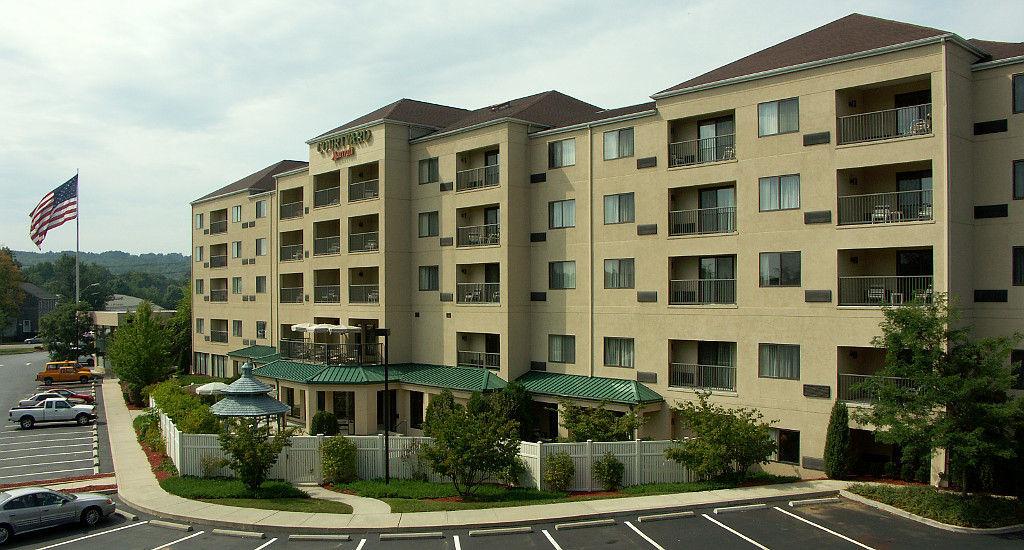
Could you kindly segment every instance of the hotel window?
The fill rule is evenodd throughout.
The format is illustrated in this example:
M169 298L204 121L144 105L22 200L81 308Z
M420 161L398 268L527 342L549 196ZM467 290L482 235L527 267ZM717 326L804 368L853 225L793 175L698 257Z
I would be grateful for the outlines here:
M439 232L439 215L437 211L427 212L418 214L418 237L429 237L438 236Z
M194 287L195 289L195 294L200 295L204 294L204 279L196 279Z
M258 238L255 242L255 246L256 256L265 256L267 253L267 238Z
M604 337L604 365L609 366L627 368L634 368L634 341L632 338L610 337Z
M194 374L206 374L208 367L208 354L198 352L194 352L194 357L193 361L194 365Z
M555 229L575 227L575 202L573 198L567 200L553 201L549 202L549 229Z
M760 212L794 209L800 208L800 175L791 175L764 177L759 179L760 197Z
M604 260L604 288L609 289L627 289L634 288L634 259L630 258L626 259L608 259Z
M1014 113L1024 113L1024 73L1013 76L1012 82L1013 92L1013 109Z
M799 110L797 97L789 99L760 103L758 109L759 137L795 132L799 130Z
M435 291L439 290L439 266L419 266L419 291Z
M205 320L202 318L196 318L195 327L195 329L196 333L201 334L205 331L204 322Z
M417 391L410 391L409 394L410 418L410 428L415 429L422 429L424 418L424 396L423 392Z
M549 166L550 169L575 165L576 161L576 157L575 138L571 138L557 141L549 142L548 146Z
M265 218L267 215L267 200L257 200L255 204L255 218Z
M760 254L760 287L777 287L800 286L801 282L801 252L769 252Z
M611 160L620 158L633 156L634 152L634 138L633 127L606 132L603 134L604 156L604 160Z
M243 292L243 288L242 277L232 277L232 294L240 294Z
M1024 199L1024 159L1014 161L1013 166L1013 198L1016 200Z
M576 284L576 268L575 261L558 261L556 262L549 262L549 289L574 289Z
M242 320L232 320L232 335L236 337L242 337Z
M266 293L267 280L266 276L256 276L255 281L255 293Z
M622 193L624 194L608 195L604 196L604 224L633 223L635 218L634 205L634 193Z
M231 250L232 258L237 258L241 257L242 251L242 245L241 241L233 241L231 244Z
M418 180L419 184L435 183L439 181L439 170L438 157L423 159L418 161L418 169L419 175Z
M1014 286L1024 286L1024 247L1020 246L1012 248L1012 282Z
M227 360L226 356L218 355L214 355L210 354L211 376L222 378L226 378L226 368Z
M195 215L195 228L198 229L202 229L203 227L204 221L204 217L202 213L198 213L196 214Z
M572 335L561 335L549 334L548 361L554 363L575 363L575 337Z
M198 246L196 247L195 248L195 254L194 254L196 263L197 262L202 262L203 260L203 248L202 246Z
M761 343L759 347L759 377L796 380L800 379L800 345L788 344L767 344Z
M800 431L773 428L772 431L777 447L777 451L774 456L774 460L778 462L793 464L799 464L800 460Z
M231 214L232 216L232 222L240 222L242 217L242 209L241 205L232 206Z
M256 321L256 338L261 339L266 339L266 331L267 321Z

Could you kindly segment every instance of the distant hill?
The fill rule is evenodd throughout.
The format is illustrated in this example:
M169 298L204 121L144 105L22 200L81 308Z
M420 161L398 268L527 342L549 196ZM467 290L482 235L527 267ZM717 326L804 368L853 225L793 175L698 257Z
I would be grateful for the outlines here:
M80 261L99 265L104 267L114 274L121 274L129 272L138 272L164 276L174 279L188 279L190 271L190 257L177 253L152 253L132 254L120 251L107 251L102 253L86 252L80 252ZM15 259L27 268L45 262L54 262L63 254L74 256L74 251L53 252L13 251Z

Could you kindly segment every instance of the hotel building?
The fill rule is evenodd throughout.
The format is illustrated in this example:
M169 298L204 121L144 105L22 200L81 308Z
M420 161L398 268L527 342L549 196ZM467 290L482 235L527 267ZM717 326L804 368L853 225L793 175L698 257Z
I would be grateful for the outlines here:
M280 161L193 202L195 371L229 377L248 359L304 425L319 410L334 411L350 434L376 433L384 426L383 359L386 327L393 424L399 433L418 434L429 397L448 387L460 398L519 380L535 398L538 437L557 437L559 399L644 413L643 438L680 437L670 408L707 390L721 405L755 407L774 423L780 448L772 471L818 476L828 418L834 400L871 406L855 384L881 367L884 354L870 344L879 331L881 308L948 293L982 337L1024 328L1024 44L964 39L947 31L853 14L651 95L651 102L607 110L552 90L472 110L402 99L310 139L308 161ZM854 444L862 461L885 460L892 450L873 443L869 426L854 431ZM292 330L301 323L346 326L349 330L309 334Z

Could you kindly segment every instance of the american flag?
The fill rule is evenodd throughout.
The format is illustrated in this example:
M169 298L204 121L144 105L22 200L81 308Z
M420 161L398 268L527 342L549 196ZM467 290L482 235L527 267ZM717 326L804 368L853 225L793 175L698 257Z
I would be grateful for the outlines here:
M52 191L47 193L31 213L30 237L39 249L49 230L56 228L68 221L77 218L78 214L78 174Z

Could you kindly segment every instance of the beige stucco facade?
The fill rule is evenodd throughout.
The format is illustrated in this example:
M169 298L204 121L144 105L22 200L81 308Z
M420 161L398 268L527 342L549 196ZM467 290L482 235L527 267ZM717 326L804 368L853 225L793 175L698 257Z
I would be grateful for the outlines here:
M277 191L255 196L242 193L193 204L193 213L206 215L241 204L248 229L229 221L226 233L210 234L193 223L193 244L205 247L206 259L194 263L194 279L205 279L206 293L194 295L194 316L205 319L207 333L195 335L196 353L221 355L250 343L276 346L292 324L314 321L389 328L390 361L441 365L488 364L504 380L514 380L531 370L638 380L664 397L665 404L651 408L642 436L656 439L680 436L668 408L710 388L717 403L757 408L779 428L798 432L798 460L770 466L774 471L818 476L828 416L835 399L857 400L843 375L868 375L881 366L881 355L870 348L881 318L881 307L948 291L983 337L1024 329L1024 292L1011 284L1012 247L1021 244L1024 203L1012 199L1012 164L1024 156L1024 114L1011 113L1011 77L1024 71L1023 63L975 65L976 55L957 42L944 41L658 98L654 107L617 118L551 129L504 118L445 135L388 120L365 126L373 138L351 145L351 153L336 160L310 143L309 168L277 177ZM357 391L357 430L363 434L376 430L376 389L297 385L306 419L316 411L315 391ZM759 103L797 98L798 130L759 137ZM761 209L760 178L799 175L798 205L771 211ZM799 252L799 279L784 286L761 285L761 253ZM763 343L799 345L797 375L769 378L761 367ZM247 296L257 275L268 276L268 289L249 302L230 292L226 303L207 301L212 280L243 276ZM252 258L255 238L269 238L269 254L246 265L229 256L227 268L208 267L211 248L241 239L245 258ZM605 288L604 261L632 258L635 276L628 288ZM620 223L605 223L605 196L632 192L634 216ZM632 127L633 151L622 158L605 160L604 133ZM606 337L632 340L631 367L606 366ZM575 164L549 169L549 143L575 139ZM550 262L575 261L574 288L550 288ZM572 335L575 340L572 362L550 361L549 335ZM701 260L716 257L730 267L712 292L702 281ZM562 228L551 227L550 202L573 199L575 224ZM734 134L695 143L701 123L714 117ZM732 206L707 206L700 198L702 189L732 188ZM419 290L420 266L439 266L439 289ZM437 157L439 180L419 184L419 161ZM975 136L973 123L1006 118L1008 131ZM1007 217L975 219L975 206L1007 204ZM214 318L227 321L227 343L207 341ZM1006 302L975 302L975 290L1006 290ZM438 232L421 236L419 216L438 212ZM699 369L710 348L731 357ZM254 219L254 200L268 200L268 219ZM410 414L404 392L398 397L399 422ZM267 321L266 337L255 336L256 320ZM243 336L230 336L233 320L242 320ZM283 248L297 245L302 252L282 260ZM895 112L901 101L918 110Z

